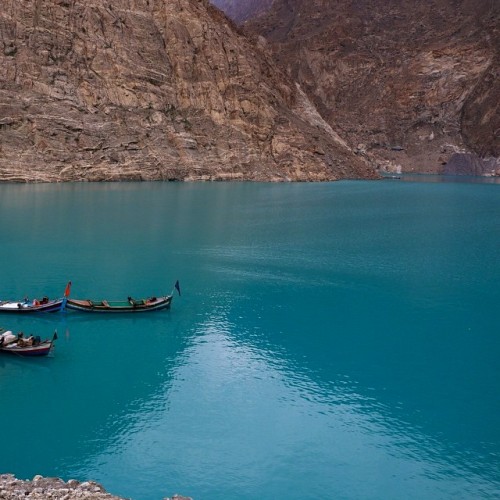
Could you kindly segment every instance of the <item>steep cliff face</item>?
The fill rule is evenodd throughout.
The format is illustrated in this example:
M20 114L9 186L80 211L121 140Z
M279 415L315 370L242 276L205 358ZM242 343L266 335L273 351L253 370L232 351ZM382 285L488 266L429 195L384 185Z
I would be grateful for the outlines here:
M393 170L439 172L453 155L466 153L484 166L484 172L500 168L498 160L482 162L481 157L499 157L500 139L500 80L499 76L500 24L500 2L493 0L433 0L426 2L415 2L408 0L275 0L270 12L245 24L247 31L265 36L278 65L300 84L313 101L323 118L331 125L339 128L349 144L381 168Z
M365 161L351 150L319 115L299 87L288 85L258 49L237 31L228 19L204 0L3 0L0 12L0 180L21 181L52 181L143 179L176 179L324 180L348 177L370 177L374 174Z
M232 19L239 24L263 14L271 7L273 0L211 0L211 3L223 11Z

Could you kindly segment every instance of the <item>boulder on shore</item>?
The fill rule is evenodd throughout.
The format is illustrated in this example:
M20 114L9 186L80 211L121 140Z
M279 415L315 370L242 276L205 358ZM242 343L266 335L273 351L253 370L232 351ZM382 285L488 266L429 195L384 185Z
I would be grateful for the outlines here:
M22 499L39 500L56 499L72 500L81 499L94 500L125 500L124 498L107 493L105 489L99 484L93 481L80 482L72 479L66 482L58 478L47 478L37 475L31 480L23 480L17 479L13 474L0 474L0 499L5 500L18 500ZM183 497L178 495L174 495L171 500L193 500L188 497ZM170 500L167 497L162 500Z

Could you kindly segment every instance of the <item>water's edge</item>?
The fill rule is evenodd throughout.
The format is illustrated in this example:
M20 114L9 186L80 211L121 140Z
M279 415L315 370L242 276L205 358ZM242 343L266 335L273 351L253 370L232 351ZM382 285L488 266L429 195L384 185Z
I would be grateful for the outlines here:
M91 498L94 500L127 500L126 498L113 495L107 492L102 485L94 481L90 481L80 482L76 480L70 480L66 482L59 478L45 478L40 475L35 476L32 480L22 480L17 478L11 474L0 474L0 495L3 500L34 499L46 500L46 498L72 500L78 500L82 498ZM166 497L162 500L193 500L189 497L186 497L176 494L171 497Z

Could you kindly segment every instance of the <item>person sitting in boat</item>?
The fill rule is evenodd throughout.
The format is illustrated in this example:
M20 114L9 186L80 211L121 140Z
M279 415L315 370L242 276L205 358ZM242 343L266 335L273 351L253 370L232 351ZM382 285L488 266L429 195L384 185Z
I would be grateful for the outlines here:
M49 302L49 298L46 296L44 296L41 301L40 303L43 304L47 304Z
M40 305L40 301L38 299L34 299L33 302L33 306L37 306Z
M19 347L23 347L32 346L34 341L34 336L32 335L27 338L25 338L23 332L20 332L18 335L17 344Z

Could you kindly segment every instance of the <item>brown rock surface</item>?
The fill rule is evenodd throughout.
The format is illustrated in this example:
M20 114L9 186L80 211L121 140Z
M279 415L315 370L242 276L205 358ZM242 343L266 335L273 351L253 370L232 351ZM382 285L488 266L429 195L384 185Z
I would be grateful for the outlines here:
M119 180L214 180L237 179L264 180L332 180L340 178L375 177L373 170L362 156L356 154L320 116L305 94L293 83L289 83L251 42L240 34L228 19L204 0L3 0L0 15L0 181L41 182Z
M409 0L275 0L270 12L245 24L247 31L266 37L277 63L305 90L324 119L338 130L352 148L356 148L380 167L393 170L439 172L454 153L465 153L484 158L500 167L500 75L499 62L500 40L500 2L493 0L434 0L426 2L416 2Z
M239 24L253 18L266 13L272 5L273 0L211 0L211 3L223 11L232 19Z

